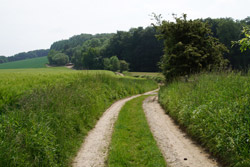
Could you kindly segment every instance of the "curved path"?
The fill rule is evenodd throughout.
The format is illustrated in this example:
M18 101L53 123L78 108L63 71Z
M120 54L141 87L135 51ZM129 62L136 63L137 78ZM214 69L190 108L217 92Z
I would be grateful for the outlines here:
M161 107L158 102L158 97L154 96L151 96L144 101L143 106L151 131L167 163L171 167L218 167L219 165L215 160L211 159L207 153L200 147L195 144L191 139L187 138L185 133L181 131L177 125L174 122L165 112Z
M131 97L120 100L116 102L108 109L107 109L97 123L95 127L89 132L87 137L85 138L84 142L72 164L73 167L101 167L105 166L105 161L108 153L108 149L111 139L114 124L117 119L119 112L124 104L128 101L142 95L136 95ZM144 95L151 94L157 91L156 89L155 91L151 91L144 94Z
M157 96L151 96L144 101L143 106L151 131L169 167L218 167L219 165L216 161L210 158L208 154L198 146L192 142L193 141L186 137L186 134L182 132L170 117L166 115L164 111L159 104ZM97 123L95 127L89 132L82 145L77 155L72 164L73 167L104 167L105 163L108 153L108 148L110 143L113 130L114 124L117 119L119 112L124 104L128 101L142 95L138 95L120 100L116 102L108 109L104 113ZM157 94L155 89L155 91L145 93L144 95L153 94Z

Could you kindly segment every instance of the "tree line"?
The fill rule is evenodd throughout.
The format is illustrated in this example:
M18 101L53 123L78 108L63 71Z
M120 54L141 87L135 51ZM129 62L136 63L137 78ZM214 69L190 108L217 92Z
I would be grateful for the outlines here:
M41 50L36 50L32 51L19 53L14 55L14 56L7 57L5 56L0 56L0 65L1 63L5 63L9 62L22 60L27 59L33 58L40 57L48 56L49 50L50 49L39 49Z
M213 19L209 18L204 20L200 19L188 20L186 14L184 14L180 17L173 15L175 21L170 21L162 20L161 15L154 15L156 22L154 26L159 33L158 38L159 39L164 41L164 54L160 62L160 67L167 81L170 82L181 76L187 77L191 74L203 71L219 70L231 68L244 70L248 69L248 65L250 62L246 59L250 57L249 51L247 52L243 52L250 48L250 38L249 29L250 17L240 21L235 21L231 18Z
M202 21L207 23L209 24L214 37L218 38L220 42L224 44L230 52L226 53L225 53L224 57L230 61L230 66L234 69L243 70L247 70L249 66L250 62L250 50L244 51L246 52L241 52L240 47L240 45L234 45L232 46L231 42L233 41L237 41L244 37L244 33L242 35L243 27L248 26L250 25L250 17L248 17L242 20L235 20L232 18L228 18L210 19L212 18L203 19Z
M128 31L117 31L116 33L108 34L98 34L94 35L88 34L83 34L74 36L67 40L57 41L51 45L49 57L50 63L55 65L57 64L53 59L64 63L66 62L70 62L74 64L76 69L111 69L107 66L108 58L116 56L120 62L121 61L128 63L130 71L138 71L153 72L160 71L159 64L164 53L164 44L163 39L158 40L156 37L159 33L153 25L145 28L141 27L136 28L132 28ZM196 19L207 25L211 31L210 36L215 38L226 47L228 51L223 53L223 57L229 60L228 66L230 66L234 69L247 69L250 63L250 51L242 52L241 53L239 45L234 45L232 48L231 41L236 41L241 39L244 35L242 35L242 27L245 26L250 25L250 16L242 20L235 20L231 18L224 18L214 19L210 18L202 19ZM60 57L65 61L60 61Z
M114 70L115 68L111 67L110 61L111 57L117 57L120 63L120 67L127 66L132 71L138 71L153 72L160 71L159 65L161 61L161 59L165 52L163 39L158 40L156 37L160 33L153 25L145 28L141 27L136 28L132 28L128 31L118 31L115 33L109 33L92 35L90 34L84 34L76 35L66 40L62 40L55 42L51 45L50 50L38 50L25 53L20 53L10 57L0 56L0 63L15 61L24 59L44 56L48 56L49 63L52 65L64 65L68 63L73 63L75 69L110 69ZM229 52L223 52L223 57L229 60L228 66L230 66L234 69L248 69L250 62L250 51L240 52L240 45L235 44L232 48L231 41L237 41L243 38L245 34L242 34L242 27L250 25L250 16L242 20L235 20L231 18L224 18L214 19L210 18L202 19L196 19L208 25L208 27L211 31L210 35L218 39L221 43L225 45Z
M67 64L69 62L73 63L76 69L104 69L115 70L114 60L119 59L119 67L121 71L128 69L132 71L159 71L157 63L160 59L163 53L163 42L156 39L156 30L152 27L143 28L139 27L137 28L131 28L128 32L124 31L117 31L117 33L111 34L96 34L98 35L83 34L73 37L68 40L63 40L56 42L51 46L49 55L48 56L50 64L54 65L58 65L58 61L54 61L61 55L60 57L66 61L59 61Z

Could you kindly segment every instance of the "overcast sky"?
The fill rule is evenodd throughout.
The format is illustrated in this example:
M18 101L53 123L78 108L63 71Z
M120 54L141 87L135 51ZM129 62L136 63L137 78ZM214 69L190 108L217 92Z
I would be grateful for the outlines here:
M20 52L24 52L32 50L49 48L53 42L83 33L92 33L90 34L115 32L118 30L128 30L132 27L144 26L149 26L152 21L149 15L153 12L157 14L162 14L164 19L168 20L172 18L171 14L175 13L179 15L186 13L190 19L203 18L212 17L210 18L230 17L237 19L243 19L250 15L250 0L0 0L0 55L10 56Z

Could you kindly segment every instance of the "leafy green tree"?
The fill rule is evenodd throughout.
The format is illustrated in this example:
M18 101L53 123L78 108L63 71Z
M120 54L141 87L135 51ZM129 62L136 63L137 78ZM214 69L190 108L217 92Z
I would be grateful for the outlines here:
M120 72L127 71L129 71L129 64L124 60L120 60Z
M231 47L231 41L239 39L241 32L241 26L239 22L235 22L232 18L226 18L222 19L217 19L218 25L217 23L216 34L220 42L224 44L229 50Z
M59 53L59 52L52 49L51 49L48 54L48 60L50 65L55 65L56 64L53 59L54 56L58 53Z
M50 50L49 54L48 55L49 64L52 65L61 66L67 64L69 61L69 57L65 54L54 50Z
M111 63L109 58L104 58L103 61L103 65L105 70L111 70Z
M110 58L111 70L114 71L118 71L120 68L120 62L118 58L116 57L118 56L113 56Z
M212 37L211 28L210 30L209 26L200 20L187 20L187 16L183 13L183 17L174 17L175 22L166 21L162 21L160 25L155 25L159 33L158 38L164 40L164 55L161 62L160 61L160 66L165 76L167 81L170 81L177 77L199 72L203 70L211 69L212 68L226 66L227 62L223 57L223 53L227 51L227 48L216 39L217 38Z
M69 58L66 54L62 53L57 53L56 55L52 57L52 59L55 64L56 65L61 66L65 65L69 62Z
M250 28L248 27L243 27L243 29L242 33L243 33L245 37L238 41L231 42L234 44L232 45L238 44L242 47L240 47L241 52L246 51L248 49L250 49Z
M86 52L83 53L83 68L86 69L102 69L103 67L102 57L100 55L100 50L97 48L88 48Z
M120 60L124 60L130 64L130 69L133 71L159 71L157 64L160 60L160 58L163 54L163 41L159 41L155 36L157 32L156 31L154 27L148 27L144 29L141 27L137 27L139 28L132 28L127 32L123 31L119 31L110 39L109 43L105 49L104 48L104 53L105 57L110 57L110 55L117 55L117 56Z
M73 53L72 56L71 61L74 65L74 68L78 69L82 69L83 67L83 53L86 49L86 48L79 46L77 46L77 47L73 49Z
M241 30L243 26L245 26L250 25L250 17L245 18L247 19L239 20L235 20L231 18L224 18L214 19L208 18L204 20L203 21L209 24L212 30L213 34L214 37L218 38L220 42L227 46L229 52L224 54L224 57L228 59L230 61L230 65L233 69L242 70L248 70L248 69L250 62L250 50L243 52L240 51L240 45L233 45L233 47L231 47L231 41L237 41L245 37L245 36L241 34L242 32Z

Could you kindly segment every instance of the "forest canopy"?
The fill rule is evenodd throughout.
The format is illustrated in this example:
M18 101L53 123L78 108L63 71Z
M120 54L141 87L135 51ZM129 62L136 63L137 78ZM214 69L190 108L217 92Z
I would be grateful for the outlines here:
M131 71L139 71L152 72L161 71L158 64L164 54L163 49L164 47L163 40L157 40L156 35L158 33L154 27L150 26L145 28L141 27L136 28L132 28L128 31L117 31L116 33L108 34L98 34L94 35L88 34L83 34L74 36L67 40L58 41L52 44L50 49L58 51L65 54L69 57L69 62L73 63L76 69L111 69L106 64L110 61L107 59L116 56L120 61L124 61L128 64ZM231 41L237 41L243 38L242 31L242 27L245 26L250 25L250 16L242 20L235 20L231 18L220 18L216 19L208 18L199 20L209 25L208 27L211 31L211 36L218 38L219 42L225 45L228 51L223 54L224 58L230 60L228 65L234 69L242 70L247 69L250 63L250 50L241 53L240 49L240 45L235 45L231 48Z

